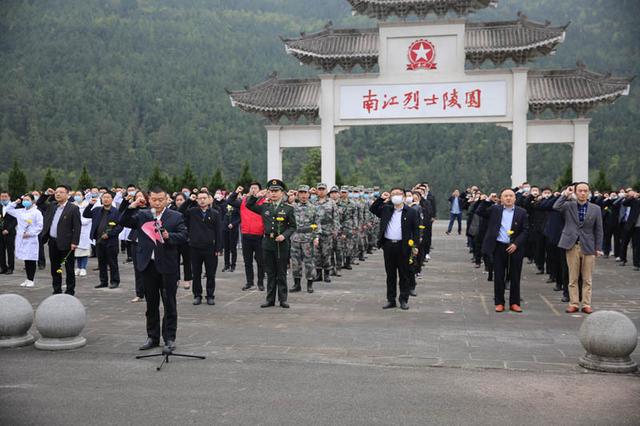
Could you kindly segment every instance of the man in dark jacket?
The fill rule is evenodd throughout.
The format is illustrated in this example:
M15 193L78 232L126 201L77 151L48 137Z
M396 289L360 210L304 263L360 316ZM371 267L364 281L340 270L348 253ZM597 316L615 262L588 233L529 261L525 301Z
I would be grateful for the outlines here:
M134 266L143 273L143 277L147 307L147 341L138 349L145 350L159 346L161 330L165 345L164 352L172 352L175 348L175 343L177 327L177 318L176 297L179 266L177 246L187 241L187 230L181 213L168 209L168 195L163 188L152 188L149 193L149 203L150 209L138 210L138 201L134 201L122 215L120 223L124 226L133 229L139 229L137 252ZM164 315L161 328L159 309L160 298L164 306Z
M3 191L0 194L0 274L12 274L14 269L15 257L14 253L15 247L15 239L17 222L16 218L6 213L7 208L11 202L10 193Z
M107 192L102 195L102 206L95 207L97 199L93 198L89 200L89 206L83 210L83 217L92 219L90 234L91 239L95 240L96 255L98 260L100 283L94 288L104 288L108 286L109 280L107 269L109 269L111 277L110 288L114 289L118 287L120 282L118 259L118 245L119 241L118 237L123 228L119 223L120 217L120 213L113 205L113 193Z
M500 194L500 204L492 205L490 201L484 201L478 208L476 213L487 219L487 231L484 238L482 250L484 254L492 258L494 267L494 288L496 312L503 312L505 308L505 300L504 295L506 270L510 270L510 293L509 298L510 310L516 312L522 312L520 305L520 282L525 246L528 236L528 217L525 209L515 206L516 194L511 188L504 188Z
M390 192L386 192L376 199L369 209L375 215L380 218L380 226L377 247L383 249L385 265L387 290L387 302L382 309L396 308L396 302L397 286L400 290L399 301L401 309L405 310L409 309L408 302L410 291L410 258L417 256L419 237L419 225L420 219L415 210L410 208L404 204L405 191L401 188L393 188Z
M69 187L65 185L58 185L52 194L49 190L47 196L52 197L56 200L50 203L44 218L43 237L43 244L48 243L52 279L53 293L57 294L62 292L62 270L65 269L66 279L66 294L75 295L75 273L74 269L75 259L74 252L78 245L81 231L81 221L79 208L69 201Z
M225 204L224 214L222 218L224 245L224 259L225 265L222 272L234 272L235 270L237 258L237 248L239 237L239 229L241 218L240 213L240 209L227 201Z
M222 250L222 222L218 210L211 207L212 196L206 191L202 191L197 194L197 206L189 208L184 212L184 218L189 234L189 245L191 252L191 259L193 275L193 284L192 289L194 297L193 305L200 305L202 301L202 287L201 282L202 266L204 262L206 274L206 300L208 305L214 305L215 279L218 261L218 257Z

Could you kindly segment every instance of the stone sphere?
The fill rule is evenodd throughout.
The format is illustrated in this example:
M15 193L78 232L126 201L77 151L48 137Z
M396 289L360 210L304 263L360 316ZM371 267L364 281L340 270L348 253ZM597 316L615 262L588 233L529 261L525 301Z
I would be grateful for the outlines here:
M0 294L0 348L5 347L14 347L26 345L32 343L34 339L28 332L33 322L33 308L27 299L17 294Z
M84 307L80 301L73 296L65 294L57 294L51 296L44 300L36 310L35 319L36 326L42 337L36 343L36 348L48 350L71 349L86 345L86 340L79 335L86 324L86 312Z
M629 372L637 370L637 366L630 358L638 343L638 332L633 322L622 313L613 311L597 311L585 319L580 328L579 333L580 340L587 353L578 363L584 367L600 371L617 372Z

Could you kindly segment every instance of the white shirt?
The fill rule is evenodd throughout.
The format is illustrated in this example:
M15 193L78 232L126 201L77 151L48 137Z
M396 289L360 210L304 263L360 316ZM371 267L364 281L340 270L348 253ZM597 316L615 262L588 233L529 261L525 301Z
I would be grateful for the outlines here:
M385 231L385 238L389 240L398 240L396 241L402 240L402 234L401 221L403 208L395 208L392 216L389 222Z

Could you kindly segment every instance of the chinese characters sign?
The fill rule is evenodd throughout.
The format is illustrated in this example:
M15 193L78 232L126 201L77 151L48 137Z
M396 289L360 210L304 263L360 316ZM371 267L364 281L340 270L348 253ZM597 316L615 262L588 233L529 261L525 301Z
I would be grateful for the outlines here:
M506 115L507 105L507 92L506 81L483 81L479 82L449 83L416 84L408 85L391 85L341 86L340 119L371 119L404 118L459 117L500 116Z

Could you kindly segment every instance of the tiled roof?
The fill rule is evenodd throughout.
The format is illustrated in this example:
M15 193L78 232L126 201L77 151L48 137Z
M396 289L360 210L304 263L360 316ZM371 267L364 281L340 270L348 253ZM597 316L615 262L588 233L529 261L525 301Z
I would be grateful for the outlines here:
M602 104L614 102L618 97L628 94L632 78L622 77L613 77L588 71L582 66L573 70L533 70L528 73L529 110L537 115L548 108L557 113L571 109L581 115ZM228 91L233 106L236 106L247 112L259 113L277 123L284 115L295 121L302 116L312 121L318 118L320 97L320 79L296 79L280 80L273 74L267 81L240 91Z
M548 23L541 24L529 21L522 15L520 19L514 21L482 23L470 22L466 24L465 49L467 59L477 66L489 59L498 64L510 58L519 65L537 56L550 53L556 46L564 40L566 26L553 27ZM379 34L377 28L361 29L334 29L327 25L323 30L309 34L302 34L297 38L284 38L286 52L298 58L302 63L315 65L328 72L339 65L348 72L355 65L361 65L365 70L369 70L377 63L379 48Z
M619 96L628 95L633 78L623 77L614 77L609 74L600 74L586 70L582 63L577 69L569 70L531 70L528 74L528 93L530 110L537 114L548 108L555 112L562 112L570 108L581 115L602 104L613 103Z
M498 0L348 0L354 13L377 19L384 20L391 16L397 16L401 18L405 18L410 15L415 15L420 18L423 18L429 14L434 14L438 16L444 16L450 11L454 12L460 16L465 15L476 10L485 8L489 6L497 6Z

